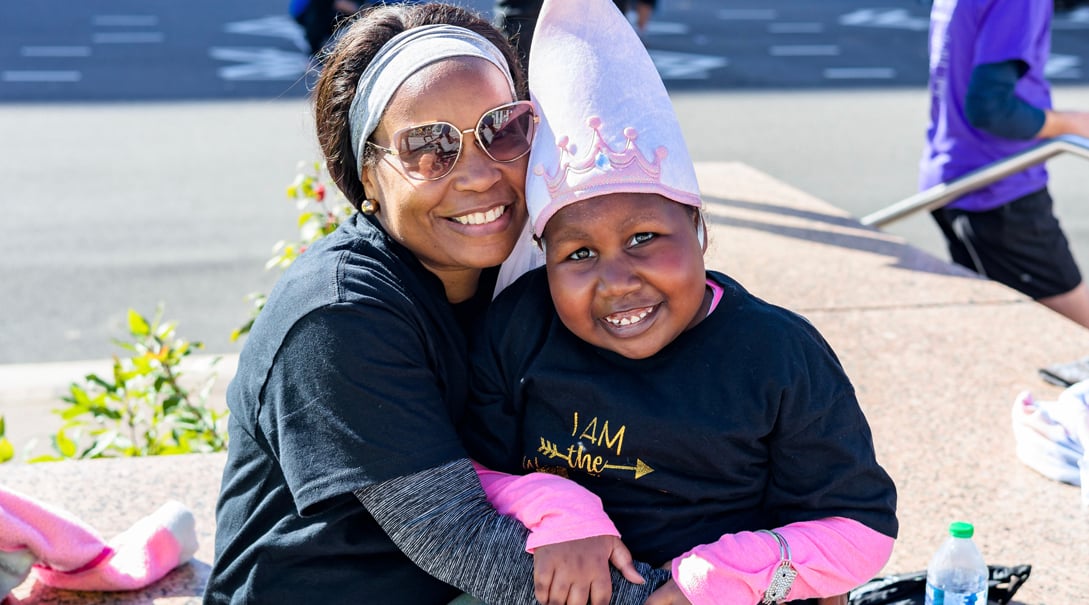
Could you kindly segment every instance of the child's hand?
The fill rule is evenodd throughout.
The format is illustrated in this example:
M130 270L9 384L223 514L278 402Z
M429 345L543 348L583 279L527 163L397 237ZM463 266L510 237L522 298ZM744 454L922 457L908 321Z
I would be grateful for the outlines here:
M651 596L645 601L645 605L691 605L691 603L672 579L653 592Z
M612 589L610 563L618 569L626 579L636 584L643 584L645 581L636 570L630 553L618 537L612 536L598 536L538 547L534 551L534 568L535 596L540 603L547 605L608 605Z

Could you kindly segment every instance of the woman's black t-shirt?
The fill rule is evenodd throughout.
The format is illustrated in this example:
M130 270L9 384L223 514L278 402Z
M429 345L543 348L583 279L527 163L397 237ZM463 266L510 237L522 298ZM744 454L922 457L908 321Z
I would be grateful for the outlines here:
M466 456L454 428L468 394L468 348L463 330L488 304L496 271L486 271L476 298L455 307L447 303L441 282L380 228L375 219L358 214L302 254L279 280L249 335L228 393L230 446L217 511L216 557L204 600L210 603L445 603L459 592L425 573L400 552L352 493L374 483L428 469Z

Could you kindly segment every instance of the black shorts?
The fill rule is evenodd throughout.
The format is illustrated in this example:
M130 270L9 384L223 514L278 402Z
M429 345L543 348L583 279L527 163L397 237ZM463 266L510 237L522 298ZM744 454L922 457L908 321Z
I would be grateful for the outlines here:
M1037 300L1067 293L1080 284L1082 278L1060 225L1052 210L1053 202L1045 188L989 211L973 212L952 208L943 208L933 211L932 215L944 234L952 260L986 277L1015 289Z

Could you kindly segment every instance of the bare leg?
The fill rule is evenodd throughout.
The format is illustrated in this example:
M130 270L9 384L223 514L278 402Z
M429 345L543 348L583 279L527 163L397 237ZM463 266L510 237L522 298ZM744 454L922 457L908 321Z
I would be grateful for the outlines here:
M640 31L645 31L647 25L653 10L653 6L643 2L636 2L637 26Z
M1070 291L1063 294L1037 300L1038 302L1074 321L1089 329L1089 290L1084 281Z

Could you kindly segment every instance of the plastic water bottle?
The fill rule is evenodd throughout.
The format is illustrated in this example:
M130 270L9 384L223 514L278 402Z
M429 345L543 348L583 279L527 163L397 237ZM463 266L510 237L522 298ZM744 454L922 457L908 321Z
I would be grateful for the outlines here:
M925 605L987 605L989 571L980 552L972 540L974 529L971 524L962 522L953 522L949 528L950 537L946 539L930 561L927 570Z

